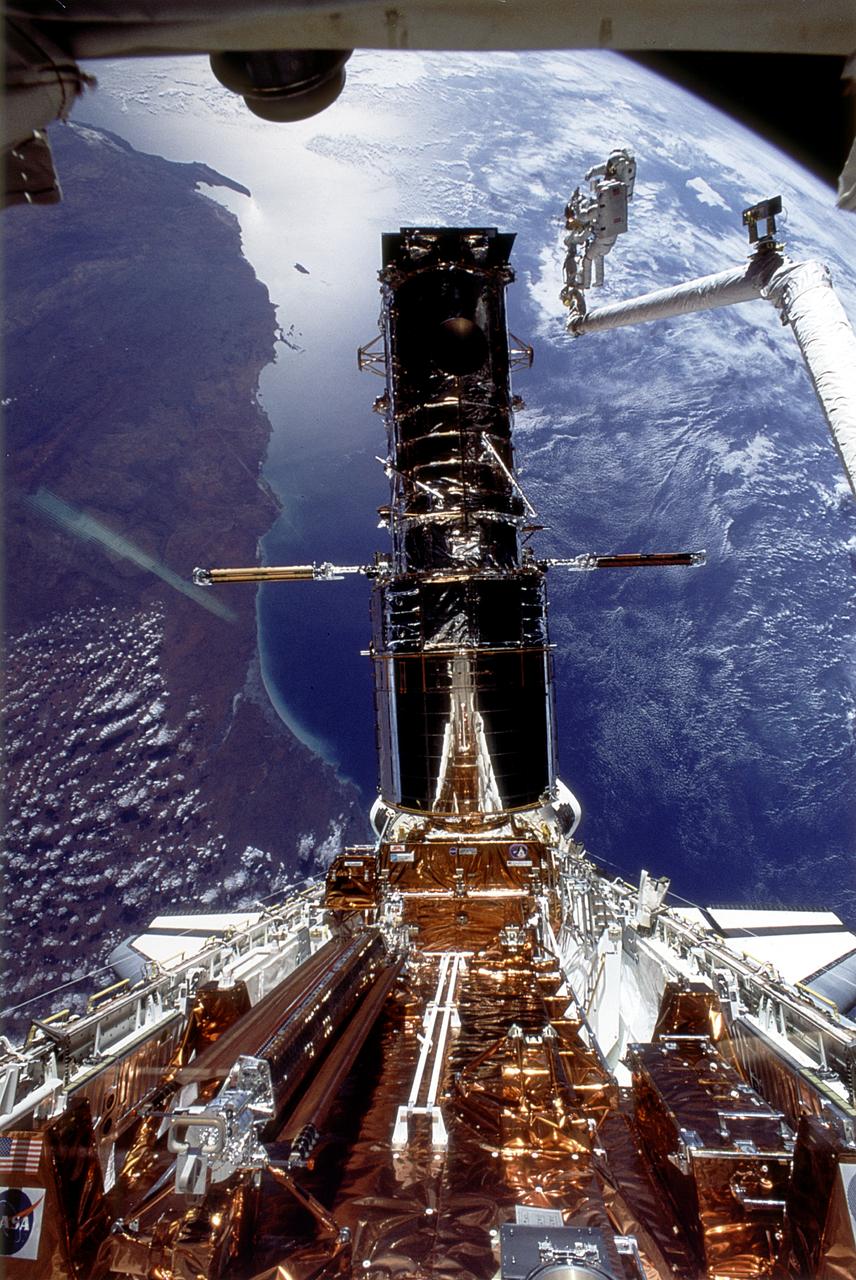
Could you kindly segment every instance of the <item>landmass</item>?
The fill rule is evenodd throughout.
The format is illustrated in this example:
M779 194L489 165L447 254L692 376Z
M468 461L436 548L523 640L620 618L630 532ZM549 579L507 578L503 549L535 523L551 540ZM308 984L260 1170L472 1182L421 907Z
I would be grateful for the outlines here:
M273 357L277 324L273 304L242 254L238 220L197 186L246 189L203 165L179 165L139 152L106 131L68 124L52 130L52 143L63 178L64 203L40 209L14 208L6 213L6 452L5 923L0 980L6 1027L15 1031L48 1007L25 1001L97 970L110 946L163 911L247 908L323 864L346 842L365 835L357 791L297 740L273 711L258 668L254 588L237 586L227 597L188 588L193 565L254 563L259 539L278 515L277 500L260 476L271 427L256 398L260 371Z

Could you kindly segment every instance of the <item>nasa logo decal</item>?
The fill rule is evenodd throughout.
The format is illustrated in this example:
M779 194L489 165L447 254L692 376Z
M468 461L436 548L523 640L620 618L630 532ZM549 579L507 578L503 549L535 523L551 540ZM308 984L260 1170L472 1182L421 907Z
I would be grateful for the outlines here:
M529 853L528 846L524 844L511 844L508 849L508 858L510 861L519 862L529 858Z
M7 1187L0 1189L0 1257L15 1257L22 1260L36 1260L42 1223L42 1212L45 1193L44 1188L29 1188Z

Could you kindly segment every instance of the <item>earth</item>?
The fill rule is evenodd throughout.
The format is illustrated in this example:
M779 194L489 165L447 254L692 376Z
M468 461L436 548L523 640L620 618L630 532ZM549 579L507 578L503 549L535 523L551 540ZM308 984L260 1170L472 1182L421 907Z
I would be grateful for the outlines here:
M509 328L536 348L534 367L514 380L526 403L514 426L520 480L544 527L535 544L540 556L569 557L584 552L707 549L704 568L549 575L550 622L556 657L560 773L583 804L581 835L591 855L609 871L636 880L641 868L671 876L677 901L828 907L856 920L852 570L856 556L856 510L793 339L766 303L570 340L561 306L562 210L571 190L618 145L634 151L639 169L629 228L606 261L605 302L736 265L748 253L740 211L760 199L781 193L786 213L779 233L792 257L826 261L850 317L856 319L856 217L834 210L832 192L794 161L706 103L616 55L605 53L479 55L357 52L349 63L346 91L328 112L295 126L264 124L216 84L201 58L91 65L100 87L80 100L72 120L110 131L141 152L226 175L228 186L201 173L196 186L239 219L243 252L277 308L276 357L261 370L257 399L272 425L263 474L280 514L247 530L268 563L365 563L386 546L372 515L385 498L383 427L369 409L380 384L356 371L355 349L375 335L380 234L403 225L486 225L517 233ZM290 732L369 807L376 780L369 666L368 588L353 578L339 583L237 589L228 606L256 622L261 673L268 696ZM209 520L194 562L220 564L232 548ZM69 201L85 178L72 165L59 174ZM341 796L326 796L318 828L341 815ZM225 311L218 319L241 342L241 321Z
M237 608L188 582L198 547L214 542L229 560L254 559L258 535L276 518L280 504L259 473L271 432L256 395L260 370L273 358L277 318L267 292L241 254L239 227L233 215L195 189L229 181L202 165L179 165L135 151L115 135L75 125L54 139L57 162L74 180L66 201L47 210L10 209L4 220L6 331L4 532L8 571L3 699L2 868L5 911L0 963L3 1023L14 1037L26 1032L28 1019L106 983L102 952L164 911L264 905L363 833L366 821L358 792L289 732L271 706L260 674L252 594Z

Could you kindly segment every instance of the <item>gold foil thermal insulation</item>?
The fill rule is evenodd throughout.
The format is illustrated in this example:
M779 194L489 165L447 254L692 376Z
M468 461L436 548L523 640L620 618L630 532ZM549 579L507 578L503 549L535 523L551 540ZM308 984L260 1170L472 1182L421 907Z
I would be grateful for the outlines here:
M3 1135L5 1149L3 1179L4 1253L1 1274L11 1280L90 1280L96 1254L112 1223L104 1198L101 1171L97 1157L89 1107L85 1100L78 1100L40 1132L6 1131Z
M669 1191L707 1275L735 1280L771 1274L779 1248L791 1158L779 1115L743 1082L734 1068L705 1039L691 1037L645 1046L633 1046L628 1055L634 1071L634 1118L648 1157Z
M686 1238L686 1232L678 1215L642 1154L640 1137L627 1110L628 1103L622 1099L617 1108L610 1110L599 1125L598 1140L605 1153L605 1161L597 1159L595 1166L602 1183L604 1199L611 1220L619 1233L636 1237L646 1268L646 1280L653 1276L665 1276L672 1280L698 1280L699 1270L697 1259Z
M339 1180L338 1159L339 1151L330 1151L331 1165L318 1174L299 1169L289 1176L286 1168L288 1155L288 1147L271 1144L271 1159L278 1167L264 1172L247 1215L251 1235L244 1240L237 1271L240 1276L260 1280L280 1280L279 1269L287 1280L311 1280L315 1278L351 1274L349 1249L347 1243L338 1239L338 1227L331 1231L328 1225L306 1208L305 1200L309 1187L331 1199ZM292 1180L301 1190L296 1196L289 1185Z
M849 1176L856 1154L841 1131L830 1122L815 1116L804 1116L799 1125L793 1163L793 1174L787 1200L785 1272L788 1276L810 1276L819 1280L851 1280L856 1274L856 1254L850 1208L844 1196L842 1168ZM850 1182L850 1196L855 1195Z
M182 1066L216 1040L250 1009L251 1002L245 983L241 981L230 988L221 988L214 983L206 984L197 989L180 1051L176 1057L175 1066Z
M178 1017L160 1027L156 1033L145 1039L127 1054L108 1064L87 1080L72 1096L87 1099L90 1106L103 1172L109 1167L115 1143L125 1143L128 1133L137 1123L139 1106L149 1097L168 1071L183 1037L184 1025Z
M431 953L457 951L478 953L491 945L501 930L509 926L521 928L534 907L533 899L513 896L505 897L479 897L455 898L448 894L442 895L406 896L404 900L404 920L412 929L414 939L422 952Z
M698 1198L698 1212L707 1273L710 1277L743 1280L772 1275L781 1244L784 1206L791 1168L790 1156L781 1153L760 1151L752 1156L736 1152L692 1151L691 1155L692 1171Z
M544 846L536 840L490 841L466 838L465 833L459 841L429 841L382 845L379 858L379 869L387 871L389 887L402 892L425 891L447 893L458 884L464 892L506 892L527 893L551 872L551 863Z
M88 1277L88 1271L102 1240L110 1228L111 1218L105 1198L101 1170L97 1155L90 1111L86 1102L71 1105L65 1113L49 1124L46 1130L46 1149L57 1188L59 1205L67 1247L67 1256L72 1261L72 1272L81 1277Z
M294 1274L284 1266L278 1265L267 1269L250 1278L250 1280L296 1280Z
M73 1096L88 1098L99 1145L99 1157L105 1172L112 1157L114 1142L123 1147L140 1137L139 1110L143 1104L161 1108L174 1090L170 1084L177 1070L214 1040L250 1007L249 995L243 981L223 990L212 983L198 989L186 1022L182 1025L178 1019L166 1024L154 1035L147 1038L116 1062L94 1075Z
M533 967L518 955L472 957L460 985L458 1006L462 1025L452 1041L441 1100L450 1143L445 1151L432 1148L429 1120L417 1117L410 1121L410 1142L398 1153L388 1151L398 1103L405 1100L419 1043L410 1043L406 1065L394 1052L384 1056L385 1065L396 1056L405 1067L400 1085L367 1117L349 1163L350 1193L335 1210L339 1221L354 1224L353 1268L375 1275L458 1277L462 1280L493 1277L498 1265L490 1232L512 1216L514 1203L523 1202L578 1211L589 1204L592 1192L604 1224L608 1226L588 1164L588 1127L583 1118L578 1125L560 1109L545 1104L550 1090L550 1069L541 1044L505 1051L506 1031L512 1023L532 1038L544 1029L545 1015ZM470 1107L459 1086L450 1099L451 1082L481 1060L476 1072L488 1070L494 1089L479 1088L476 1106ZM428 965L417 1013L433 994L436 966ZM400 1043L421 1028L418 1019L398 1037Z
M391 844L381 847L380 864L388 874L389 889L402 895L405 922L413 927L415 944L423 951L479 951L493 944L501 930L510 925L520 929L532 913L535 895L543 890L551 873L543 845L536 841L488 841L463 838L459 841Z
M435 957L418 957L390 1003L377 1040L360 1059L331 1120L327 1157L322 1151L313 1169L294 1172L306 1189L328 1206L335 1223L352 1233L347 1261L327 1238L328 1276L339 1270L377 1280L405 1277L423 1280L492 1280L498 1269L498 1229L520 1203L560 1209L574 1224L600 1227L611 1244L613 1230L592 1156L597 1110L579 1105L569 1064L575 1029L560 1038L544 1031L548 1019L540 990L556 988L555 968L537 963L530 944L515 952L498 947L468 959L456 993L461 1025L452 1035L438 1097L448 1134L448 1147L433 1146L430 1116L411 1116L406 1143L397 1149L391 1143L399 1107L407 1101L419 1054L425 1008L435 995L439 964ZM326 1241L303 1220L303 1243L296 1243L299 1222L283 1191L264 1178L254 1232L258 1278L279 1265L298 1280L317 1275ZM591 1085L597 1062L580 1040L579 1080ZM648 1276L671 1280L671 1272L649 1264ZM600 1099L605 1097L608 1083L602 1079ZM612 1260L617 1274L622 1274L617 1255Z
M217 1276L227 1250L240 1250L246 1216L247 1191L240 1173L218 1189L217 1183L206 1198L203 1212L188 1208L187 1198L175 1192L172 1174L173 1157L168 1151L161 1121L176 1089L183 1085L197 1085L200 1100L207 1100L221 1084L225 1072L240 1053L255 1053L266 1045L277 1047L287 1018L298 1011L296 1035L308 1028L314 1037L310 1042L302 1041L305 1065L335 1032L334 1009L323 1009L330 982L380 948L376 933L367 931L354 938L346 935L325 945L299 970L289 975L264 999L203 1046L190 1062L175 1066L152 1101L153 1111L142 1120L112 1196L118 1216L138 1222L138 1230L120 1232L106 1248L106 1256L112 1269L122 1272L110 1251L115 1250L129 1274L155 1275L159 1266L171 1277ZM368 985L377 957L358 975L360 984ZM310 1008L302 1008L314 986L317 1000ZM287 1079L285 1072L274 1078L275 1087Z
M377 905L376 859L373 855L346 851L334 859L328 870L326 880L325 904L330 911L367 910Z
M721 1041L725 1035L724 1020L718 997L715 992L705 985L685 982L667 982L662 996L657 1021L651 1038L652 1042L675 1035L705 1036L715 1043Z
M240 982L229 988L219 988L213 983L204 985L197 990L182 1040L154 1090L149 1082L146 1110L131 1133L118 1181L118 1188L113 1197L123 1217L131 1206L125 1198L129 1196L139 1200L172 1163L161 1129L161 1114L169 1106L181 1083L178 1077L182 1069L206 1050L250 1010L250 1002L246 984Z
M449 1136L448 1148L433 1147L430 1117L412 1116L406 1145L394 1150L392 1136L399 1106L408 1098L419 1052L425 1009L437 991L438 959L418 956L387 1002L387 1012L347 1081L317 1149L314 1167L287 1172L288 1146L271 1145L272 1171L264 1174L257 1192L237 1179L212 1190L201 1207L190 1209L170 1188L143 1216L138 1233L124 1229L108 1241L115 1274L207 1278L277 1276L278 1268L293 1280L360 1274L375 1280L397 1277L492 1280L498 1270L498 1229L520 1203L561 1209L567 1222L601 1229L612 1252L612 1233L636 1222L631 1208L615 1194L615 1177L605 1164L596 1130L615 1104L615 1088L579 1034L580 1021L564 1016L568 1000L555 994L561 978L554 962L538 955L530 932L522 947L494 946L468 959L456 993L462 1027L452 1034L438 1097ZM671 1280L683 1274L670 1266L648 1223L639 1225L639 1237L647 1280ZM612 1141L610 1156L629 1155L634 1139L627 1129ZM217 1194L237 1209L231 1220L216 1204ZM616 1275L625 1275L618 1255L610 1257ZM342 1226L352 1233L349 1244L338 1238ZM245 1203L233 1195L233 1189L244 1185Z
M242 1176L225 1186L213 1189L200 1205L174 1205L172 1212L164 1214L152 1227L123 1227L110 1235L103 1245L91 1279L111 1276L143 1276L153 1280L218 1280L233 1276L237 1252L247 1237L247 1206L253 1195Z

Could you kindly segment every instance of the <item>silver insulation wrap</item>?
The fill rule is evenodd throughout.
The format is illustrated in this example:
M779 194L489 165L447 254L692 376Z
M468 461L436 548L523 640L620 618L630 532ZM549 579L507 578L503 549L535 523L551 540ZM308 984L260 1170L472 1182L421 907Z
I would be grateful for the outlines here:
M583 317L569 321L568 329L574 336L707 310L758 299L783 258L771 254L755 258L741 266L609 305L594 308Z
M796 264L786 263L776 271L764 293L777 307L794 333L852 489L856 496L856 335L834 290L828 268L815 260Z

